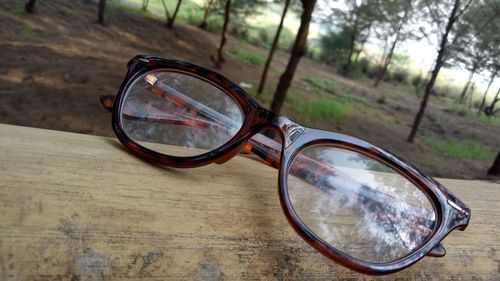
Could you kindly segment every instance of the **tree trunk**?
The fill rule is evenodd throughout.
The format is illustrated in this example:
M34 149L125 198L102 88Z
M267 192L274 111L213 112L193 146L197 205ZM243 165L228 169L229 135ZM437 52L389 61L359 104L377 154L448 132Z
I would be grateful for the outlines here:
M361 47L355 51L354 65L356 65L359 59L360 54L363 50L365 45L364 41L361 45Z
M208 17L213 7L217 1L218 0L209 0L209 1L205 10L203 19L199 26L200 28L205 29L207 28L208 24Z
M225 60L223 52L223 49L226 43L228 37L227 32L229 21L230 21L231 3L232 0L227 0L225 10L225 15L223 28L221 42L218 51L217 55L217 59L211 58L214 61L216 68L220 69Z
M168 9L167 4L166 6L165 0L162 0L162 3L164 8L166 20L165 22L165 26L169 27L168 26L168 25L170 21L171 17L169 12Z
M469 76L467 81L458 99L459 103L463 103L464 100L467 95L469 87L474 75L475 75L476 70L475 66L469 73Z
M440 46L436 60L435 66L432 72L431 77L426 86L424 96L421 103L420 108L416 116L410 133L407 140L409 142L413 142L415 137L422 118L435 81L439 73L440 69L444 63L444 57L449 34L456 20L457 20L456 15L460 4L460 0L455 0L453 8L448 19L447 25L444 33L441 39Z
M487 88L484 93L483 96L481 103L479 107L477 115L479 116L484 106L486 101L486 97L491 85L493 82L496 76L497 72L493 72L492 74L489 82Z
M99 0L98 7L98 23L103 24L104 24L104 16L106 4L106 0Z
M148 7L149 3L149 0L143 0L142 9L144 11L146 11Z
M286 0L281 20L274 38L273 43L271 48L263 71L258 89L257 94L258 98L262 93L266 82L267 74L268 70L274 54L276 48L277 48L284 21L289 5L291 0Z
M356 65L358 62L360 54L364 49L364 47L369 38L371 34L371 28L372 24L370 24L370 26L368 28L368 33L364 39L360 42L361 47L356 50L355 53L354 64Z
M500 175L500 152L499 152L496 157L493 164L492 165L488 170L487 173L489 175Z
M37 0L32 0L28 1L25 5L25 10L26 12L32 14L30 13L34 13L34 8L36 1Z
M473 105L473 101L475 90L475 82L472 82L472 84L469 88L467 95L468 95L468 100L469 98L468 104L469 110L472 110Z
M306 53L306 46L309 27L316 0L302 0L302 5L303 9L300 26L292 49L289 61L285 70L281 76L271 105L271 110L277 113L279 113L282 107L288 90L301 57Z
M377 87L380 81L381 81L385 74L392 59L393 54L398 41L399 41L399 33L394 41L388 53L385 57L382 67L378 73L377 72L377 77L375 81L373 86L376 87Z
M492 102L488 107L486 107L484 111L486 115L491 116L495 114L495 106L498 101L500 101L500 97L499 96L500 92L500 88L499 88L496 93L495 97Z
M349 73L352 63L352 55L354 54L355 42L357 38L357 19L356 19L354 28L351 33L350 42L350 46L347 61L343 66L343 74L345 74Z
M393 55L398 42L400 40L401 30L408 18L409 13L409 9L406 9L404 13L403 19L401 21L396 31L396 37L392 44L390 49L389 52L385 58L384 63L381 70L377 75L374 85L376 88L384 76L392 60Z
M179 9L181 4L182 0L178 0L174 13L170 19L167 23L167 27L171 29L172 27L173 29L173 25Z

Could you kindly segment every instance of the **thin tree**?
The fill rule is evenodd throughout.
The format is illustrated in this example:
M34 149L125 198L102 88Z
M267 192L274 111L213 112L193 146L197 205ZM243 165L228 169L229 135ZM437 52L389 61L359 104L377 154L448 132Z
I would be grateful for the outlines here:
M457 97L457 102L463 103L466 102L470 87L475 75L480 74L483 70L491 68L495 63L499 54L500 36L498 33L500 26L495 19L498 17L499 10L495 6L495 1L499 3L498 0L493 1L478 1L470 7L457 24L456 28L457 32L450 46L448 54L451 65L460 65L464 68L469 71L469 76L461 92Z
M205 29L207 28L208 24L208 17L213 8L217 1L218 0L210 0L207 2L207 6L206 6L202 22L199 25L200 28Z
M329 18L330 23L336 22L340 21L343 32L349 33L349 46L346 60L342 67L342 73L346 74L350 73L353 62L353 57L360 53L363 47L357 48L359 44L363 45L366 42L375 19L378 15L378 3L375 1L360 0L362 1L344 1L347 10L343 10L335 9Z
M498 72L498 70L494 71L492 71L490 79L486 89L483 95L480 105L478 109L477 115L479 116L484 107L486 100L487 94L494 80L495 79Z
M488 169L487 174L490 175L500 175L500 150L496 157L491 167Z
M225 45L228 38L228 27L230 19L231 5L232 0L227 0L225 8L224 21L221 39L220 45L217 52L217 58L211 57L211 59L214 63L217 69L223 68L222 67L222 65L225 61L223 50Z
M451 11L448 17L446 26L443 33L442 31L439 47L438 54L434 64L434 68L431 73L430 78L426 85L424 95L420 105L420 107L415 118L412 128L407 140L409 142L413 142L415 137L422 118L424 114L427 104L435 82L441 68L445 62L445 56L448 42L448 38L452 30L454 24L468 7L473 0L470 0L460 10L461 4L461 0L455 0ZM429 8L431 16L433 19L435 15L435 11L432 11L432 8Z
M170 19L167 23L167 27L171 29L172 27L173 29L173 25L179 10L182 0L178 0L176 7L174 11L174 13Z
M494 116L500 109L495 109L496 103L500 101L500 87L497 91L497 92L494 99L492 101L490 105L484 109L485 114L488 116Z
M287 66L284 72L281 76L271 105L271 110L277 113L279 113L282 107L292 80L296 69L301 58L306 52L306 46L309 27L316 0L301 0L303 10L302 12L300 25L291 53Z
M29 0L25 5L25 10L26 12L32 14L30 13L34 13L34 7L36 3L36 0Z
M162 3L164 8L166 21L165 22L165 26L170 29L173 28L174 22L176 18L178 11L182 2L182 0L178 0L176 6L173 16L172 14L171 16L166 3L165 0L162 0Z
M142 6L142 10L145 11L148 9L149 1L150 0L143 0Z
M393 35L395 36L388 51L384 53L383 59L381 64L380 69L377 74L376 79L373 86L376 88L386 73L389 65L391 64L395 49L398 43L402 41L403 37L403 28L407 23L411 15L412 9L413 9L411 0L406 2L401 2L389 3L395 5L401 5L402 7L397 6L388 17L387 21L389 25L389 28L381 27L387 32L389 30L390 34L385 33L388 40ZM402 8L404 14L400 17L399 15Z
M357 64L361 53L363 52L365 45L368 40L368 39L370 36L371 29L369 29L367 34L360 42L360 47L357 48L354 53L355 53L355 55L353 63L356 64Z
M258 97L262 94L266 81L268 70L270 66L275 51L277 47L279 42L279 38L282 30L285 17L291 0L285 0L285 3L281 19L276 33L274 38L273 43L271 48L261 76L261 78L257 93L257 97Z
M98 23L103 24L104 24L104 17L106 4L106 0L99 0L98 7Z
M168 26L168 24L170 20L171 16L165 1L166 0L162 0L163 8L164 6L165 18L165 26Z
M473 78L477 71L477 65L473 65L471 69L469 69L469 75L467 80L458 98L458 100L461 104L464 101L466 96L469 91L469 88L472 82Z

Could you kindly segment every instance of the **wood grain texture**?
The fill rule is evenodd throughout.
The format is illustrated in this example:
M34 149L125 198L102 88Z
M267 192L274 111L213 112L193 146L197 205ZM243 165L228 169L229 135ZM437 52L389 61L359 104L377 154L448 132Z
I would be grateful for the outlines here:
M324 279L345 280L500 280L500 184L480 181L439 180L472 208L472 219L466 232L455 231L443 242L448 254L443 258L427 257L408 269L392 275L381 277L366 276L346 269L324 257L306 244L290 227L282 213L277 194L277 171L248 157L238 156L222 165L211 165L200 168L180 170L153 166L128 154L115 139L0 124L0 280L320 280Z

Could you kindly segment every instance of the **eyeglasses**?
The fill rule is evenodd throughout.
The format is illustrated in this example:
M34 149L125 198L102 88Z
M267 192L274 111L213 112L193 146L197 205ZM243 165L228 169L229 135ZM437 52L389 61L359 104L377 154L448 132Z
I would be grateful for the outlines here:
M117 95L105 95L101 97L102 105L112 113L112 127L121 143L135 155L153 163L178 168L196 167L213 163L223 163L244 150L255 153L271 166L279 169L279 198L286 217L297 233L310 245L329 258L349 268L368 274L387 274L406 268L426 256L442 257L446 252L439 242L454 229L465 230L470 218L470 209L436 181L420 172L409 163L382 149L359 139L338 133L304 127L283 116L278 115L262 107L238 86L219 74L202 67L182 61L146 56L136 56L129 61L127 74ZM282 144L260 133L265 129L272 129L280 133Z

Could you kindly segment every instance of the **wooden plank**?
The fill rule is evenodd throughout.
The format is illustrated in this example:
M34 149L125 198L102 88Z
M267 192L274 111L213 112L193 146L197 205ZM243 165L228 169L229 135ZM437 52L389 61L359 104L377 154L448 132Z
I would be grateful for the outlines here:
M326 258L307 245L290 227L282 213L277 194L277 171L248 157L238 156L224 164L192 169L169 169L148 164L127 153L115 139L0 124L0 280L290 280L316 280L320 279L363 280L381 279L418 280L500 280L500 184L482 181L440 180L472 209L472 218L467 231L455 231L443 242L448 254L443 258L427 257L407 270L384 277L367 276L348 270Z

